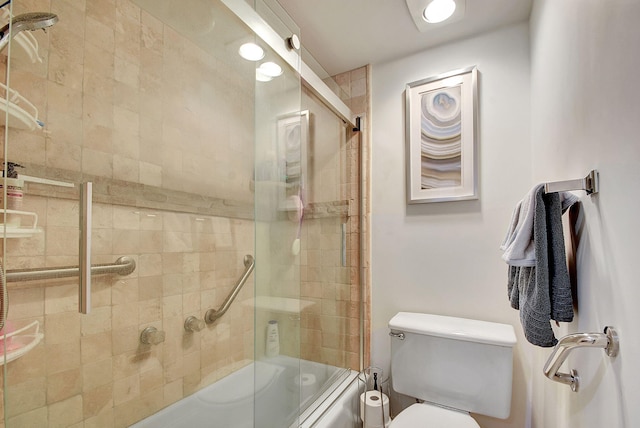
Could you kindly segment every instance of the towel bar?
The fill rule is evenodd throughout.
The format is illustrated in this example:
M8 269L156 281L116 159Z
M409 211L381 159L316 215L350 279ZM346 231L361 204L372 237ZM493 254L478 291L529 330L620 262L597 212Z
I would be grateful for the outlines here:
M545 193L550 193L575 190L585 190L588 195L599 193L599 172L596 170L592 170L585 178L579 179L562 181L545 183Z
M567 335L560 339L546 363L543 370L545 376L552 380L569 385L573 392L577 392L579 388L579 377L576 370L571 369L569 373L563 373L557 372L572 350L581 347L589 347L604 348L606 354L612 358L617 356L619 349L619 340L616 330L610 326L606 326L603 333L578 333Z

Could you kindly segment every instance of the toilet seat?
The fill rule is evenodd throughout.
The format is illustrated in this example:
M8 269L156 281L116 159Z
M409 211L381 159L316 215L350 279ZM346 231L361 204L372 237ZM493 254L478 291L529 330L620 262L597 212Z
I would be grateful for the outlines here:
M447 409L426 403L418 403L410 406L394 418L388 428L480 428L477 422L467 413L459 411Z

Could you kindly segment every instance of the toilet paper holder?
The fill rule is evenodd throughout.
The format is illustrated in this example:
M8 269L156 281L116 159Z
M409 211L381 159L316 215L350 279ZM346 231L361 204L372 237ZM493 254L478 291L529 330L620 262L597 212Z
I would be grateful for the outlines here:
M388 426L390 420L389 399L386 395L379 391L376 390L364 391L360 396L360 417L363 423L363 428L383 428Z
M360 395L359 405L360 407L360 417L363 423L363 428L380 428L387 427L390 420L390 404L389 397L383 391L383 385L387 382L384 378L382 369L374 366L370 366L361 371L358 377L359 389L359 391L363 391Z

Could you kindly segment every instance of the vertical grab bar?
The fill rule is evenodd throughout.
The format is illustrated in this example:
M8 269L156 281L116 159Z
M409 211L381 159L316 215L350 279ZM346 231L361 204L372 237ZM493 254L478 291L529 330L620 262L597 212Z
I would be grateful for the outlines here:
M92 214L92 182L86 182L81 184L80 189L80 231L79 254L79 312L83 314L88 314L91 310L91 236Z

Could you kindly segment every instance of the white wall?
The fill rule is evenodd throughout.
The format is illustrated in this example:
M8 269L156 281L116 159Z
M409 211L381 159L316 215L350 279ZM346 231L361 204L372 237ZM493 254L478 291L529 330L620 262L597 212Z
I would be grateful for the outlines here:
M512 324L517 327L520 343L517 349L512 416L506 421L479 417L484 428L507 427L524 427L526 416L526 377L530 371L523 352L517 312L509 307L506 290L506 264L501 260L498 248L503 238L514 206L532 184L532 169L530 135L530 73L528 24L520 24L467 40L443 46L392 62L372 65L372 362L388 370L389 344L387 322L397 311L412 311L464 317ZM406 83L476 64L480 73L480 200L474 201L411 205L405 204L404 91Z
M532 110L533 176L536 181L584 176L590 169L597 168L601 175L601 193L593 197L581 195L584 215L578 255L579 305L576 319L566 331L601 331L605 325L613 325L619 330L621 345L620 356L613 361L600 350L576 350L565 367L577 369L582 383L580 392L572 393L568 387L551 382L539 376L534 377L534 422L537 427L583 428L618 427L630 428L640 426L640 344L638 330L640 326L640 288L637 271L640 236L638 217L640 210L640 84L637 77L640 66L640 0L603 1L541 0L535 2L531 23L532 59ZM537 360L544 360L538 351Z

